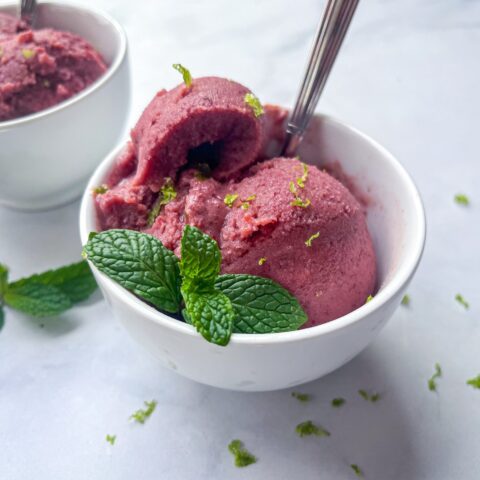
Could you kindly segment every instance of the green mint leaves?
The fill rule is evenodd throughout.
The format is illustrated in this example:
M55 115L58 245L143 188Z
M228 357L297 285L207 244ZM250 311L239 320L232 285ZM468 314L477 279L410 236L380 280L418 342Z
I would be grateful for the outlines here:
M234 326L234 331L238 333L272 333L296 330L307 321L307 316L298 302L288 291L270 279L244 274L230 274L219 276L214 285L227 296L231 302L236 315Z
M35 283L27 283L16 288L9 288L4 296L5 303L12 308L23 312L29 315L37 317L45 317L58 315L70 308L72 303L66 294L58 288L54 286Z
M192 77L190 71L180 64L173 64L172 67L176 70L182 74L183 80L187 88L191 87L192 81Z
M183 281L181 290L185 304L186 313L189 321L206 340L221 346L227 345L233 329L234 311L232 304L228 297L215 287L215 281L220 272L221 262L221 255L220 250L216 242L197 228L187 225L184 230L181 243L182 259L180 265L180 269Z
M97 287L96 282L86 261L82 261L67 266L37 274L8 283L8 270L6 266L0 264L0 327L3 322L4 313L2 309L3 304L34 317L46 317L58 315L70 308L75 304L88 298Z
M189 321L206 340L221 346L226 346L229 342L233 327L234 313L231 302L225 295L214 288L208 289L196 289L195 287L191 290L182 287L182 292Z
M177 257L153 236L129 230L114 229L93 235L84 248L84 256L89 260L101 271L121 285L154 306L167 312L174 313L179 312L181 303L179 266Z
M111 230L91 235L84 249L84 256L100 270L118 283L157 308L172 313L181 312L186 322L194 326L206 340L220 346L228 345L232 333L269 333L296 330L307 321L307 316L298 302L288 291L270 279L249 275L238 274L220 275L221 265L221 253L216 241L195 227L186 224L181 241L181 261L157 239L151 235L129 230Z
M97 287L95 280L86 261L80 261L80 262L56 269L47 271L40 274L36 274L24 279L19 280L10 284L9 289L14 291L20 289L26 285L33 284L40 284L53 287L60 289L62 293L66 295L72 304L85 300L94 292Z
M205 286L212 287L220 271L221 263L221 255L220 250L216 242L210 237L202 232L197 228L186 224L184 230L181 245L182 258L180 266L184 284L194 284L199 287Z

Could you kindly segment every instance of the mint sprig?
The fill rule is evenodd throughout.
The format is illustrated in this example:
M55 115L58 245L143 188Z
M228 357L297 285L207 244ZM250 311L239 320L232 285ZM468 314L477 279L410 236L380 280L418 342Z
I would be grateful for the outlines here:
M72 303L68 296L55 286L36 283L26 283L15 288L9 288L4 296L5 303L12 308L23 312L29 315L37 317L45 317L58 315L70 308Z
M82 261L70 265L53 270L50 270L40 274L35 274L27 278L19 280L10 284L9 289L18 289L27 284L35 283L57 287L69 298L72 303L76 303L86 299L96 290L97 286L96 282L86 261Z
M181 261L156 238L148 234L127 230L110 230L90 236L84 248L84 256L103 272L121 285L159 309L172 313L181 311L186 323L191 324L208 341L224 347L228 344L232 333L267 333L288 331L297 329L307 321L307 316L295 298L285 289L271 280L251 275L237 274L220 275L222 257L217 242L197 228L187 224L184 229L181 244Z
M214 285L229 298L235 311L234 332L239 333L270 333L296 330L307 321L307 316L294 296L278 284L267 278L243 274L229 274L219 276Z
M182 259L180 265L180 269L183 281L181 289L186 311L189 321L206 340L221 346L228 345L233 328L234 310L228 297L215 287L215 281L219 274L221 266L221 254L217 243L210 237L195 227L187 225L184 230L181 243Z
M195 289L192 291L182 288L182 292L189 321L206 340L221 346L228 345L232 331L234 316L234 312L230 300L222 293L214 288L204 291Z
M129 230L114 229L91 236L84 248L84 256L89 260L101 271L124 287L156 307L174 314L180 310L180 279L178 261L177 257L169 250L163 246L161 242L153 236Z
M184 284L184 289L186 283L195 283L198 287L205 286L213 287L215 280L220 273L221 261L221 255L217 242L197 228L186 224L182 237L181 244L182 259L180 265L180 269Z
M70 265L20 279L14 282L8 283L8 268L0 263L0 329L4 318L3 304L9 307L35 317L45 317L59 315L77 303L89 297L97 287L95 280L86 261L82 261Z

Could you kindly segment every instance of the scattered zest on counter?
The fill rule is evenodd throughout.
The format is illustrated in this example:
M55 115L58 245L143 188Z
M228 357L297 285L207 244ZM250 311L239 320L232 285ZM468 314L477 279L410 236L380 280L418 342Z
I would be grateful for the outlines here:
M352 470L353 470L357 477L362 478L364 478L363 472L357 464L351 464L350 466Z
M336 398L332 399L331 404L333 407L338 408L339 408L345 404L346 400L344 398L338 397L340 398Z
M437 391L437 385L436 380L442 376L442 371L441 367L439 363L435 363L435 371L428 381L428 387L430 391Z
M235 202L239 195L237 194L227 194L226 196L225 194L224 201L225 205L229 208L232 208Z
M466 381L467 385L469 385L476 389L480 389L480 373L478 376L468 380Z
M163 207L176 198L177 194L172 179L168 177L166 177L163 185L160 190L158 197L149 213L147 221L148 226L152 226L154 223L160 212Z
M301 437L314 435L317 436L327 437L331 435L329 431L328 431L322 427L315 424L312 421L308 420L297 425L295 430L297 434Z
M255 116L255 117L259 117L264 114L264 110L258 98L252 93L247 93L244 98L245 103L249 105L252 109Z
M458 294L455 295L455 300L466 309L468 310L469 308L469 304L462 295L458 293Z
M244 446L243 442L237 439L235 439L228 445L228 449L232 454L234 456L234 460L235 466L240 468L245 467L257 462L257 458L248 451Z
M407 294L405 294L402 299L401 302L402 305L405 306L409 306L410 302L410 296Z
M3 309L4 305L33 317L47 317L59 315L70 308L75 304L87 299L96 289L97 285L88 265L85 261L37 274L8 283L8 268L0 263L0 329L3 322L4 314Z
M312 241L316 239L320 236L320 233L318 232L309 237L305 242L305 244L307 247L311 247L312 245Z
M311 395L297 392L292 392L291 395L295 398L301 402L307 402L311 400Z
M116 435L111 435L107 434L106 437L106 441L112 445L112 447L115 443L116 439Z
M259 259L258 264L258 265L262 266L267 260L267 258L265 257L263 257Z
M370 394L365 390L362 389L358 390L358 393L364 400L369 401L373 403L376 403L381 397L379 393L374 393Z
M130 418L138 423L144 424L146 420L150 417L155 410L158 403L154 400L151 401L145 401L144 403L146 407L145 409L140 409L133 413L130 417Z
M270 279L246 274L232 274L220 275L221 253L216 241L195 227L188 225L184 229L181 244L182 262L157 239L150 235L130 230L114 229L92 235L84 248L84 255L100 270L122 286L160 310L172 313L182 312L186 322L194 326L207 341L223 346L228 344L232 332L243 333L269 333L296 330L307 321L307 316L298 302L288 291Z
M107 185L105 184L103 184L98 186L94 188L93 188L92 192L95 194L102 194L106 193L109 189Z
M183 78L184 83L188 89L191 86L192 82L192 77L190 71L180 64L173 64L172 67L179 72L180 72Z
M466 206L470 205L470 201L468 196L464 194L456 194L454 197L455 202L460 205Z

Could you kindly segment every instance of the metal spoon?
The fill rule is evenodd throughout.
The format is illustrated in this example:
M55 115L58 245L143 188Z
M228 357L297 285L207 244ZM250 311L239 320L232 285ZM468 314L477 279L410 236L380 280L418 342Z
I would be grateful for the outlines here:
M286 128L286 137L281 156L294 156L312 116L343 41L359 0L328 0L322 20L318 28L300 90Z
M22 20L31 28L33 24L35 17L35 12L37 4L36 0L21 0L20 15Z

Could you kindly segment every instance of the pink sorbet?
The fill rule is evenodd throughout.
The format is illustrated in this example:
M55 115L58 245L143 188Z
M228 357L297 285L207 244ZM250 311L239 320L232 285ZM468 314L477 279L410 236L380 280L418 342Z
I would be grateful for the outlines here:
M102 75L107 68L101 56L88 42L76 35L51 29L29 30L24 24L13 17L5 14L0 14L0 121L10 120L43 110L59 103L82 91Z
M218 242L223 258L222 273L249 273L273 279L296 296L309 317L306 327L324 323L346 314L364 304L368 295L375 293L376 259L363 208L349 190L329 174L293 158L268 158L268 144L280 140L286 111L278 107L266 106L264 114L257 118L244 98L249 89L229 80L209 77L194 80L190 88L182 85L168 92L162 90L146 109L132 133L132 140L123 151L106 180L108 191L95 195L99 226L103 230L111 228L129 228L149 233L160 239L166 247L180 255L180 241L184 226L188 224L198 227ZM168 182L174 184L178 196L160 209L155 219L150 213L161 189Z

